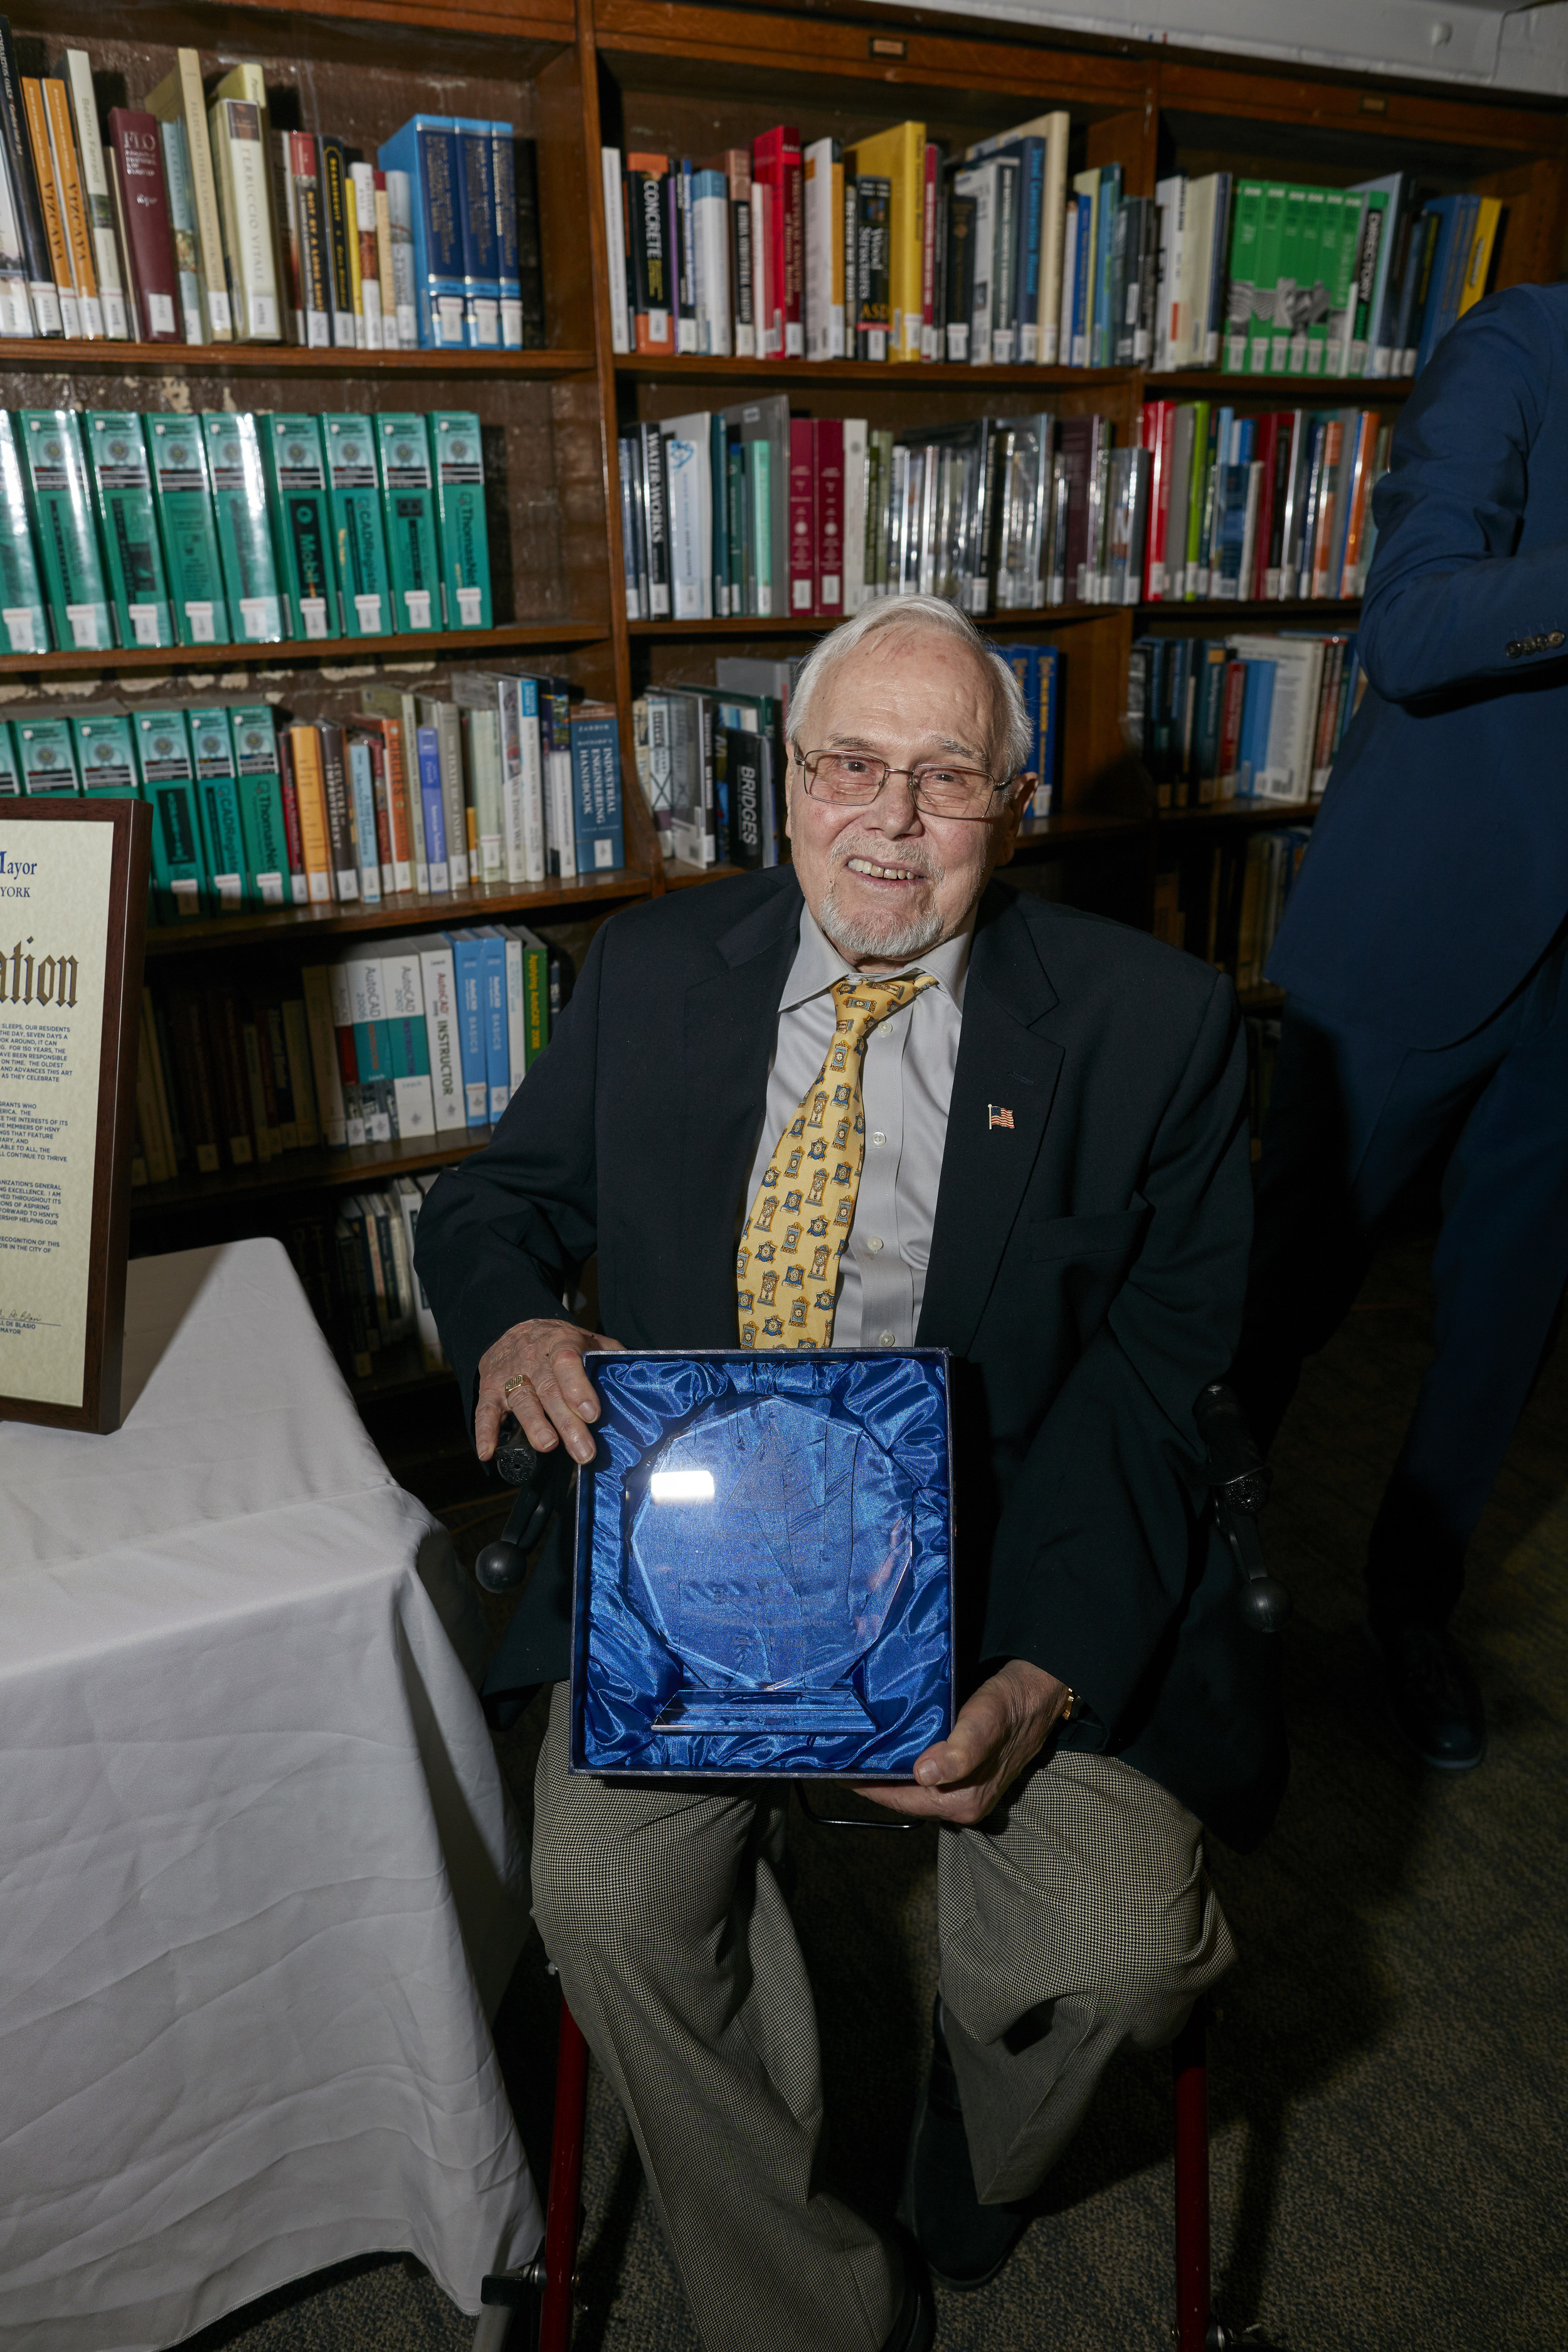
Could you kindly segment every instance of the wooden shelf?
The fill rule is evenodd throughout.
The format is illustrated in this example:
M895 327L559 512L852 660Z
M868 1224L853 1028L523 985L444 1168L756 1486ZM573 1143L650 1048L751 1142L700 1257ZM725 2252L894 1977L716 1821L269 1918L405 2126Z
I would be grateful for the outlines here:
M416 1339L405 1339L392 1343L374 1357L374 1369L367 1378L348 1377L348 1385L357 1402L452 1382L454 1375L448 1367L433 1369L426 1365L421 1345Z
M1214 371L1191 370L1164 373L1144 372L1144 393L1154 397L1182 397L1229 404L1261 401L1272 408L1331 409L1403 403L1414 388L1415 378L1256 376Z
M1156 827L1179 831L1205 827L1237 828L1247 830L1312 824L1322 801L1292 803L1237 798L1203 806L1156 812Z
M66 373L171 372L178 373L345 375L395 378L401 375L501 375L546 380L594 372L595 354L588 349L499 351L436 349L390 352L247 343L190 345L181 341L153 343L32 338L0 338L0 369Z
M1159 600L1136 606L1141 619L1194 618L1238 622L1319 620L1331 629L1359 617L1362 608L1362 599L1310 599L1229 601L1211 599L1200 600Z
M773 387L811 383L967 387L990 384L1037 389L1109 388L1124 386L1133 379L1133 370L1046 368L1035 364L1005 366L926 362L884 362L852 361L760 360L721 356L634 353L614 356L616 374L638 379L689 380Z
M331 905L238 912L182 923L150 925L145 936L149 957L246 947L289 947L308 953L317 941L363 933L464 925L509 914L597 913L616 903L651 896L652 877L640 870L624 867L564 882L482 886L457 895L399 893L373 908Z
M639 639L677 639L685 637L824 635L839 625L840 616L798 614L629 622L628 635ZM1074 603L1043 608L1023 609L973 616L982 631L1058 626L1101 618L1130 608L1109 604Z
M1108 813L1076 809L1057 812L1047 817L1027 816L1020 826L1016 855L1027 862L1069 855L1077 850L1129 843L1136 836L1148 834L1150 821L1145 814Z
M376 637L347 637L188 646L78 649L43 654L8 654L0 657L0 677L48 677L134 671L196 672L204 677L217 669L237 667L290 667L303 664L359 663L376 658L387 668L423 665L431 654L461 651L475 655L554 645L604 642L610 637L610 623L563 621L503 625L488 630L444 631Z
M1243 1013L1267 1017L1279 1013L1284 1007L1286 992L1283 989L1266 982L1237 992L1238 1004Z
M488 1125L403 1142L291 1151L267 1162L210 1175L188 1175L167 1183L137 1188L130 1194L132 1216L240 1202L261 1196L277 1197L289 1193L354 1188L445 1167L489 1143L495 1129Z

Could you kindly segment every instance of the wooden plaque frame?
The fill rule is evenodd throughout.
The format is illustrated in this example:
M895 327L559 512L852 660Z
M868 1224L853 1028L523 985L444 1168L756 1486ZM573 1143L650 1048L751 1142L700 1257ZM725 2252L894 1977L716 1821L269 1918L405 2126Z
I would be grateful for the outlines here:
M0 1394L0 1418L100 1433L119 1428L130 1211L130 1171L153 816L149 804L128 798L23 798L4 804L3 822L14 824L106 824L113 829L99 1080L98 1121L91 1213L85 1360L81 1405L71 1407Z

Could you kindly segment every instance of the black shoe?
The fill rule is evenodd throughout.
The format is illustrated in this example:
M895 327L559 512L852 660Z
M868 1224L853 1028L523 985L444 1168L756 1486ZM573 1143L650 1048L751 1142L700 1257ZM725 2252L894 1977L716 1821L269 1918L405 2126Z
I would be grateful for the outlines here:
M936 2279L948 2287L965 2290L982 2287L1002 2269L1027 2226L1032 2209L1021 2204L982 2204L977 2196L954 2071L944 2037L940 1997L933 2007L931 2066L914 2126L906 2179L907 2219Z
M912 2256L908 2263L908 2277L903 2302L894 2325L881 2352L931 2352L935 2336L935 2312L930 2288L923 2276L918 2275Z
M1367 1620L1365 1631L1382 1666L1386 1698L1396 1730L1422 1760L1437 1769L1459 1772L1478 1766L1486 1751L1486 1727L1481 1698L1470 1670L1446 1632L1416 1622Z

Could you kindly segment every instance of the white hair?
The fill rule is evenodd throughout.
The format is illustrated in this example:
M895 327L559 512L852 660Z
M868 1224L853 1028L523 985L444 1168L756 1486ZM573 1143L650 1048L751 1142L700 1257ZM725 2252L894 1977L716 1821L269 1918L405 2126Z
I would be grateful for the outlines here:
M1001 760L1005 777L1010 780L1026 767L1033 749L1033 733L1020 686L1012 668L955 605L942 597L923 595L879 599L826 635L805 662L791 694L789 732L795 747L809 746L809 715L817 695L844 661L879 632L895 628L937 630L967 645L982 659L994 689L993 758Z

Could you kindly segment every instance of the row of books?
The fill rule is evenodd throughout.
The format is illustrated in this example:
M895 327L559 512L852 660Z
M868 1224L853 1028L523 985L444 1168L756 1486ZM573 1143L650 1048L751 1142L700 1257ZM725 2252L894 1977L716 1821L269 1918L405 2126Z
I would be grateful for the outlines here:
M137 1153L152 1184L268 1164L294 1151L398 1142L493 1126L544 1047L573 973L564 952L523 926L484 925L398 939L378 937L331 964L306 965L288 992L228 980L177 981L144 990L137 1075Z
M1235 178L1229 172L1167 174L1151 198L1126 195L1117 163L1068 174L1069 115L1058 110L951 154L914 120L848 145L827 137L803 145L798 129L784 124L705 162L651 151L601 151L611 267L612 341L615 350L787 359L1226 369L1234 373L1314 377L1413 374L1450 324L1484 292L1502 211L1497 198L1420 194L1407 172L1343 189Z
M1233 798L1304 804L1321 797L1346 728L1365 688L1353 635L1285 633L1276 635L1235 635L1222 639L1150 635L1134 640L1130 663L1127 729L1156 788L1161 809L1205 806Z
M576 877L625 864L618 730L613 707L584 702L573 710L564 679L476 671L452 673L449 699L374 686L362 690L362 711L343 723L282 721L268 703L127 709L113 704L29 712L0 724L0 795L142 796L153 805L153 916L164 921L281 905L381 905L405 892L423 898Z
M0 415L0 614L11 653L380 636L491 626L492 608L481 436L475 414L173 414L27 408Z
M268 94L259 63L242 60L206 90L195 49L178 49L174 67L138 106L113 106L100 126L87 52L67 48L58 76L20 76L9 24L0 17L0 333L203 344L291 341L309 347L384 350L433 346L520 349L544 341L534 144L502 121L419 114L381 146L373 163L338 136L276 125L277 116L299 111L294 93Z
M334 1219L307 1215L289 1221L284 1242L317 1318L344 1372L352 1379L369 1381L411 1342L416 1344L418 1363L427 1371L441 1371L447 1367L435 1319L414 1264L418 1218L425 1197L442 1171L435 1171L346 1195Z
M1291 888L1310 838L1308 828L1299 825L1255 833L1248 840L1216 845L1200 853L1188 852L1178 866L1155 876L1152 929L1156 938L1195 953L1229 972L1240 992L1252 992L1265 985L1266 968Z

